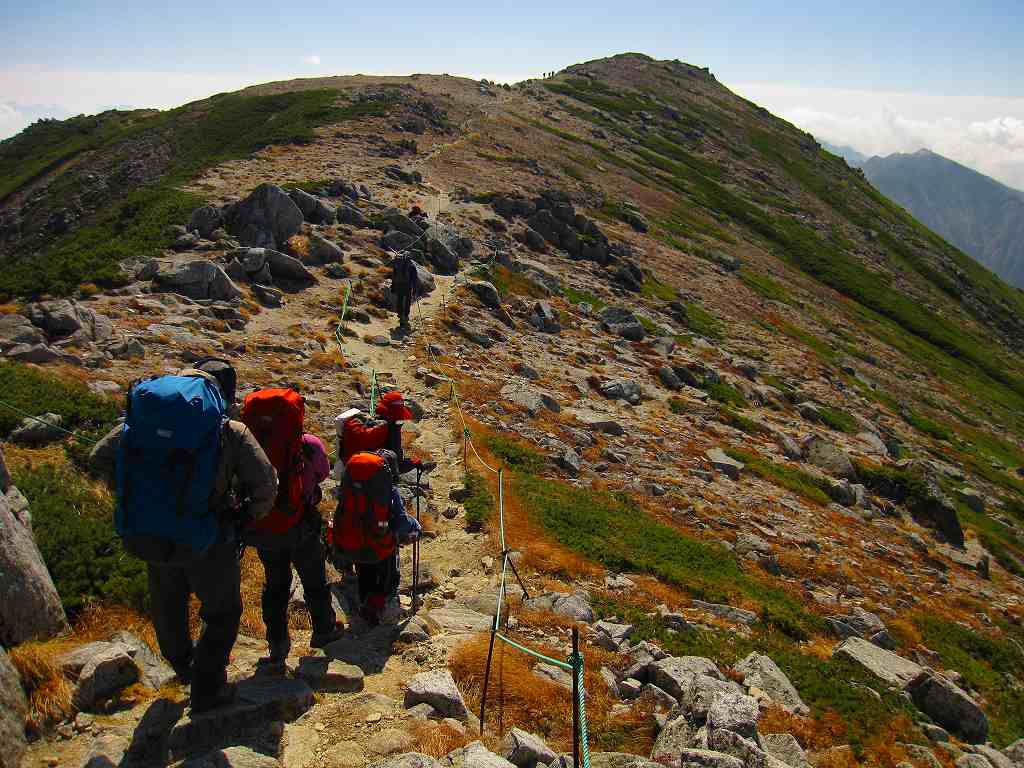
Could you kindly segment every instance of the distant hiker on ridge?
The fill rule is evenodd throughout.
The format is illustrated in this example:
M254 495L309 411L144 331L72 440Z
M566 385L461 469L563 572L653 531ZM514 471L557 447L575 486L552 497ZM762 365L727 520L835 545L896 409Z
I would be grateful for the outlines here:
M90 460L116 490L118 501L113 522L128 551L147 562L151 610L160 650L183 683L191 682L191 713L198 714L232 702L235 688L227 683L226 669L242 615L238 531L247 519L259 520L271 512L277 491L277 475L261 446L243 423L227 419L228 409L235 403L236 371L226 361L206 360L173 376L161 376L139 381L128 392L125 423L114 428L93 450ZM189 595L198 596L203 629L194 648L189 629Z
M397 312L400 319L400 328L407 329L409 325L409 316L413 299L420 292L420 283L416 264L407 253L396 254L392 262L391 292L395 299Z

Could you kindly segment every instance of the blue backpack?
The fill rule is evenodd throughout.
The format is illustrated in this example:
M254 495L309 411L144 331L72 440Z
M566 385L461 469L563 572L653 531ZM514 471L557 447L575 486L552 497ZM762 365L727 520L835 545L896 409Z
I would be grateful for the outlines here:
M128 394L126 418L116 460L118 504L115 514L115 528L124 540L152 541L187 545L197 554L205 551L216 541L221 528L221 521L210 505L220 458L222 429L226 418L226 406L218 386L201 377L167 375L146 380L133 385Z

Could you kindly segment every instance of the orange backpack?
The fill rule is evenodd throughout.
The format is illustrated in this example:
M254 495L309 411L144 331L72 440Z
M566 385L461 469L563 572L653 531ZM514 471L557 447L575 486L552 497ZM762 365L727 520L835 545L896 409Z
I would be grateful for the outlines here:
M302 442L304 415L304 398L292 389L266 389L251 393L244 400L241 412L241 419L254 435L278 474L278 493L273 510L267 517L251 524L250 531L269 534L282 534L287 532L301 520L306 510L303 493L302 477L304 461Z
M394 554L396 546L395 538L390 530L390 505L394 480L387 460L377 453L361 452L353 455L345 466L340 483L341 487L340 501L336 511L333 526L333 542L335 547L340 550L352 561L360 563L376 563L384 560Z
M347 463L355 454L363 452L370 452L387 448L388 428L387 422L377 421L364 422L361 417L352 417L345 422L343 433L340 437L339 454L343 463Z

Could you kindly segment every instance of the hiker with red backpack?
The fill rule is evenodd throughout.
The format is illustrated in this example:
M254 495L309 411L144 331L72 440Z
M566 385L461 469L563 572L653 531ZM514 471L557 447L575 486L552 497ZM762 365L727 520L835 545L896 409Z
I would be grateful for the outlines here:
M277 491L277 473L257 441L244 424L227 418L235 398L236 374L227 360L204 360L174 376L158 376L136 382L129 389L125 419L97 444L89 457L93 465L117 491L114 524L128 551L147 562L151 614L161 652L183 684L191 683L191 709L194 716L232 702L235 688L227 683L226 669L238 632L242 609L237 529L247 520L260 520L270 513ZM189 597L198 596L203 627L195 647L189 629Z
M269 655L259 661L264 671L283 670L291 645L287 614L294 568L303 586L304 598L313 629L309 646L320 648L340 638L341 634L327 581L324 550L321 539L322 519L318 509L322 496L320 484L329 474L330 466L325 447L320 439L304 432L304 398L293 389L266 389L249 394L242 405L241 418L253 433L277 470L280 480L278 495L271 514L245 529L245 542L255 546L265 571L265 581L261 598L262 616L267 629Z
M397 588L399 576L398 565L398 548L400 544L413 542L420 534L419 523L406 514L396 487L398 464L393 453L385 449L374 452L360 452L351 456L343 468L339 485L339 501L331 528L331 545L345 561L354 562L358 581L359 615L370 627L377 626L384 618L388 598Z

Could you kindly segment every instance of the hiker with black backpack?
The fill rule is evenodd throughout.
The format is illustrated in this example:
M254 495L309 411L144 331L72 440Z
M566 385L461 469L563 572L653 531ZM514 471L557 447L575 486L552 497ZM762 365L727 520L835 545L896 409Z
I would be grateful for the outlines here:
M395 299L397 312L400 319L400 327L406 330L409 326L409 317L413 299L419 294L420 288L419 276L416 263L407 253L396 254L392 262L391 292Z
M243 423L227 418L235 397L236 373L228 361L206 360L175 375L153 377L137 382L129 389L125 419L97 444L90 455L92 464L116 490L115 526L128 551L147 562L151 613L161 652L183 684L191 683L191 708L194 716L232 702L235 688L227 683L226 668L237 637L242 610L237 530L248 520L259 520L270 514L277 492L277 473L256 439ZM194 647L189 627L189 596L194 593L198 597L203 628Z
M261 598L262 613L270 654L259 661L263 672L283 672L291 646L287 615L294 568L303 586L304 599L312 625L311 647L320 648L340 638L342 634L333 605L326 573L325 556L321 536L323 522L318 508L322 497L319 485L329 474L330 466L325 447L319 438L304 432L304 399L295 389L267 389L250 393L243 403L241 418L265 450L280 479L278 494L271 514L251 524L245 531L245 542L255 546L265 571L265 581Z

